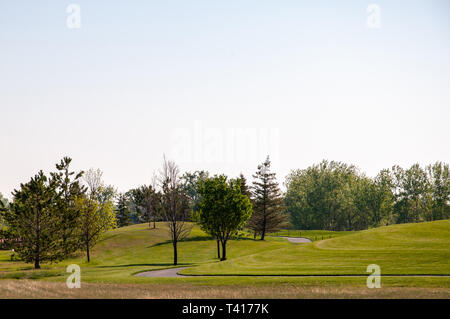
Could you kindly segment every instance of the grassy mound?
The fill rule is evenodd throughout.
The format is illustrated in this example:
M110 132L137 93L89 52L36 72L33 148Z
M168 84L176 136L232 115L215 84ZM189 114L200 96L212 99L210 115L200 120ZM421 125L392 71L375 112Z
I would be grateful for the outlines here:
M337 275L367 275L366 269L369 264L378 264L381 268L382 275L435 274L450 275L450 220L424 223L397 225L356 232L307 244L293 244L282 238L268 237L266 241L262 241L245 238L230 241L228 249L228 260L220 263L216 257L216 243L195 226L189 238L179 244L179 266L188 267L181 274L202 275L312 275L316 274ZM244 282L253 283L254 279L217 277L147 278L133 276L138 272L161 269L172 267L172 249L167 228L164 223L158 223L156 229L149 228L147 224L128 226L108 232L93 250L91 263L87 263L83 254L56 264L45 264L41 270L33 270L31 264L26 264L20 261L10 261L10 251L0 251L0 279L38 279L54 281L64 281L67 277L66 266L73 263L81 265L83 282L114 283L185 282L204 284L239 283ZM291 282L295 279L273 277L272 282ZM257 281L266 282L268 278L260 277Z
M376 264L380 266L382 275L450 275L450 220L411 224L393 225L359 232L336 238L329 239L308 244L294 244L274 250L231 259L225 262L207 264L184 270L181 274L206 275L315 275L367 275L366 269L369 264Z

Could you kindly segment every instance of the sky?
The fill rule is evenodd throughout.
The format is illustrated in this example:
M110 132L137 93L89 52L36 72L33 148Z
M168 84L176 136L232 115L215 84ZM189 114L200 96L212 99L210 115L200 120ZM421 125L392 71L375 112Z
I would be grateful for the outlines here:
M351 1L250 0L84 1L12 1L0 0L0 192L11 199L11 191L40 170L50 172L63 156L71 156L74 170L102 169L105 183L115 185L120 192L151 182L152 174L161 167L164 155L177 163L182 171L207 170L213 174L223 173L233 177L242 172L250 180L257 167L269 154L280 184L292 169L303 169L324 159L354 164L369 176L375 176L379 170L397 164L405 168L417 162L423 165L450 160L450 4L447 0Z

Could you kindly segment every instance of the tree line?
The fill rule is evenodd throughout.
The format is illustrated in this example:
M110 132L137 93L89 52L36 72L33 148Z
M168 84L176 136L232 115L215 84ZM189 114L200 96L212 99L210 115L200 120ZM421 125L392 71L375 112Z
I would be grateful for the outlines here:
M91 261L91 250L104 232L113 228L126 226L135 223L148 223L149 228L156 228L156 221L165 222L169 231L169 237L173 247L173 263L178 264L178 243L188 236L194 223L198 223L203 230L217 241L218 252L217 257L221 260L226 260L227 244L230 239L236 236L246 227L252 230L255 238L258 234L263 240L266 233L286 226L287 218L281 205L282 199L274 173L270 173L270 163L269 158L259 167L252 187L247 186L246 181L242 174L237 178L229 178L224 175L210 176L208 172L203 171L181 174L177 164L164 158L162 169L154 175L149 185L144 185L119 194L113 186L104 184L101 169L76 172L70 170L71 157L64 157L56 167L56 171L46 175L41 170L26 183L20 184L20 188L12 191L13 199L10 204L4 197L0 197L0 237L3 248L13 248L21 260L32 263L37 270L42 262L55 262L72 256L82 249L86 253L87 262Z
M369 178L355 167L344 163L324 160L320 163L301 170L293 170L286 179L286 187L285 202L286 212L290 215L292 226L296 229L353 230L359 230L391 224L430 221L450 218L450 191L449 164L439 162L422 168L418 163L405 170L399 166L381 170L375 178Z
M59 261L83 250L89 263L91 251L104 231L137 223L147 223L149 228L157 228L156 222L165 222L173 249L173 263L178 264L178 243L188 237L195 222L217 243L217 259L227 260L227 241L241 235L243 230L249 232L254 239L264 240L267 235L283 228L337 230L358 230L396 223L415 222L450 218L450 185L448 164L438 162L423 168L416 164L407 170L397 166L383 170L374 178L369 178L354 166L339 162L325 161L301 170L294 170L285 178L286 193L281 191L275 175L272 171L269 157L258 166L250 186L243 174L235 178L230 178L225 175L210 175L208 171L180 172L178 165L164 157L162 168L151 178L149 183L119 194L114 187L103 182L101 170L91 169L85 172L74 172L69 169L71 158L65 157L56 166L56 170L47 176L41 171L12 193L13 199L11 203L0 195L0 244L8 248L14 248L19 257L26 262L34 262L35 268L39 268L41 262Z

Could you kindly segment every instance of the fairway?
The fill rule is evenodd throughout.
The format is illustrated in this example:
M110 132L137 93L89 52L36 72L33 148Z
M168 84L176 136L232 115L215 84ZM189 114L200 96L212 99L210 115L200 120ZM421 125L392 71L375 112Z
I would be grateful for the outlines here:
M395 225L368 230L340 237L307 244L296 245L292 244L274 251L269 251L250 255L220 263L210 264L184 270L181 274L204 274L215 275L219 274L250 275L280 275L284 274L297 275L315 274L320 275L365 275L368 264L376 264L380 266L383 275L450 275L450 220L412 224Z
M180 274L190 276L164 277L145 277L136 275L142 272L172 268L172 246L168 239L168 232L164 223L158 223L156 229L150 228L146 223L117 229L107 232L91 254L91 263L86 263L84 254L57 264L45 264L41 270L33 270L31 264L10 260L10 251L0 251L0 291L2 297L12 296L12 290L23 284L24 296L30 293L26 287L46 287L56 285L62 296L68 294L63 288L68 274L64 271L67 265L75 263L81 266L85 295L75 292L74 296L97 297L91 293L104 287L115 287L110 294L106 291L96 295L106 297L118 296L120 284L124 287L123 296L138 297L147 285L162 285L164 292L153 288L140 296L148 298L151 290L158 297L170 296L179 298L181 289L186 291L186 296L191 296L195 290L212 289L218 297L222 290L223 296L250 297L252 290L254 297L351 297L378 297L382 298L403 297L448 297L450 286L450 277L429 277L425 275L450 275L450 220L423 223L395 225L339 235L334 238L307 243L292 243L280 237L267 237L266 241L254 240L246 237L232 240L229 245L227 261L219 262L216 257L216 244L195 225L189 238L179 244L179 260ZM366 269L369 264L379 264L382 275L399 275L382 278L383 289L369 289L365 287L367 274ZM327 275L327 277L294 277L299 275ZM15 290L14 297L20 297L20 290ZM358 275L362 277L346 277L341 275ZM39 295L39 288L32 288ZM86 287L93 287L89 293ZM417 277L403 275L422 275ZM318 290L313 294L314 287Z

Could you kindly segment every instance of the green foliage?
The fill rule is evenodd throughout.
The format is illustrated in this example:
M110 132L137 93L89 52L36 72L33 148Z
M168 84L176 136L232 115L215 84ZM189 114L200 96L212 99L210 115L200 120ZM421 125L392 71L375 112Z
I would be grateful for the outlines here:
M118 227L122 227L130 225L132 223L131 216L131 212L129 206L129 200L126 194L119 194L117 199L116 210L115 209L117 223Z
M216 238L222 243L222 255L221 260L226 260L226 245L228 240L240 230L241 230L251 215L252 207L249 198L241 193L241 179L235 179L227 180L227 176L221 175L205 179L200 185L199 189L201 195L200 206L200 222L202 229Z
M427 167L428 179L430 184L431 192L430 196L432 201L431 208L431 212L429 220L450 219L450 207L449 203L450 197L450 186L449 165L441 162L436 162L436 163Z
M358 172L355 167L343 163L323 161L318 165L314 165L304 170L298 170L291 172L287 179L287 192L285 198L286 207L295 228L306 229L351 230L358 230L396 223L402 223L426 221L449 218L450 181L448 171L448 165L439 162L424 169L417 164L412 165L408 170L395 165L391 170L386 169L381 171L373 180Z
M287 216L284 212L283 198L274 173L270 172L270 160L268 156L265 162L258 166L258 169L256 173L253 177L256 179L253 183L252 201L253 203L253 213L248 225L254 232L255 236L259 233L261 236L261 240L264 240L266 233L278 231L283 227L287 227ZM245 187L240 186L244 189L245 193Z
M112 202L108 201L104 203L99 202L85 196L75 198L75 208L79 211L80 215L78 228L80 239L86 250L87 261L90 262L90 249L94 247L101 235L108 230L116 227L116 221Z
M75 173L70 171L69 167L72 159L68 157L64 157L59 164L56 164L57 172L50 174L56 183L58 195L56 201L57 210L60 220L60 225L61 247L65 257L67 257L74 253L79 248L79 239L76 233L77 224L79 217L79 212L75 207L74 202L76 197L83 196L88 189L80 184L80 180L84 172Z
M127 192L127 195L130 199L130 209L133 210L138 222L142 223L146 222L150 225L152 221L155 228L156 222L161 216L161 209L160 205L161 193L156 191L154 187L150 185L143 185L139 187L131 190Z
M181 176L181 182L183 186L185 192L189 199L189 204L191 211L191 221L197 221L199 217L199 205L200 201L199 184L204 180L209 177L209 173L205 171L196 171L192 173L187 172Z
M0 192L0 239L4 237L3 236L1 232L6 230L6 226L3 217L4 213L9 209L9 202Z
M48 179L41 170L28 183L20 185L20 189L13 192L14 199L10 209L3 215L8 226L9 235L11 240L17 241L21 244L15 245L15 249L20 258L26 262L33 262L36 269L40 268L40 262L54 261L62 259L64 255L61 246L61 216L58 212L58 203L59 199L57 190L58 186L56 179Z

